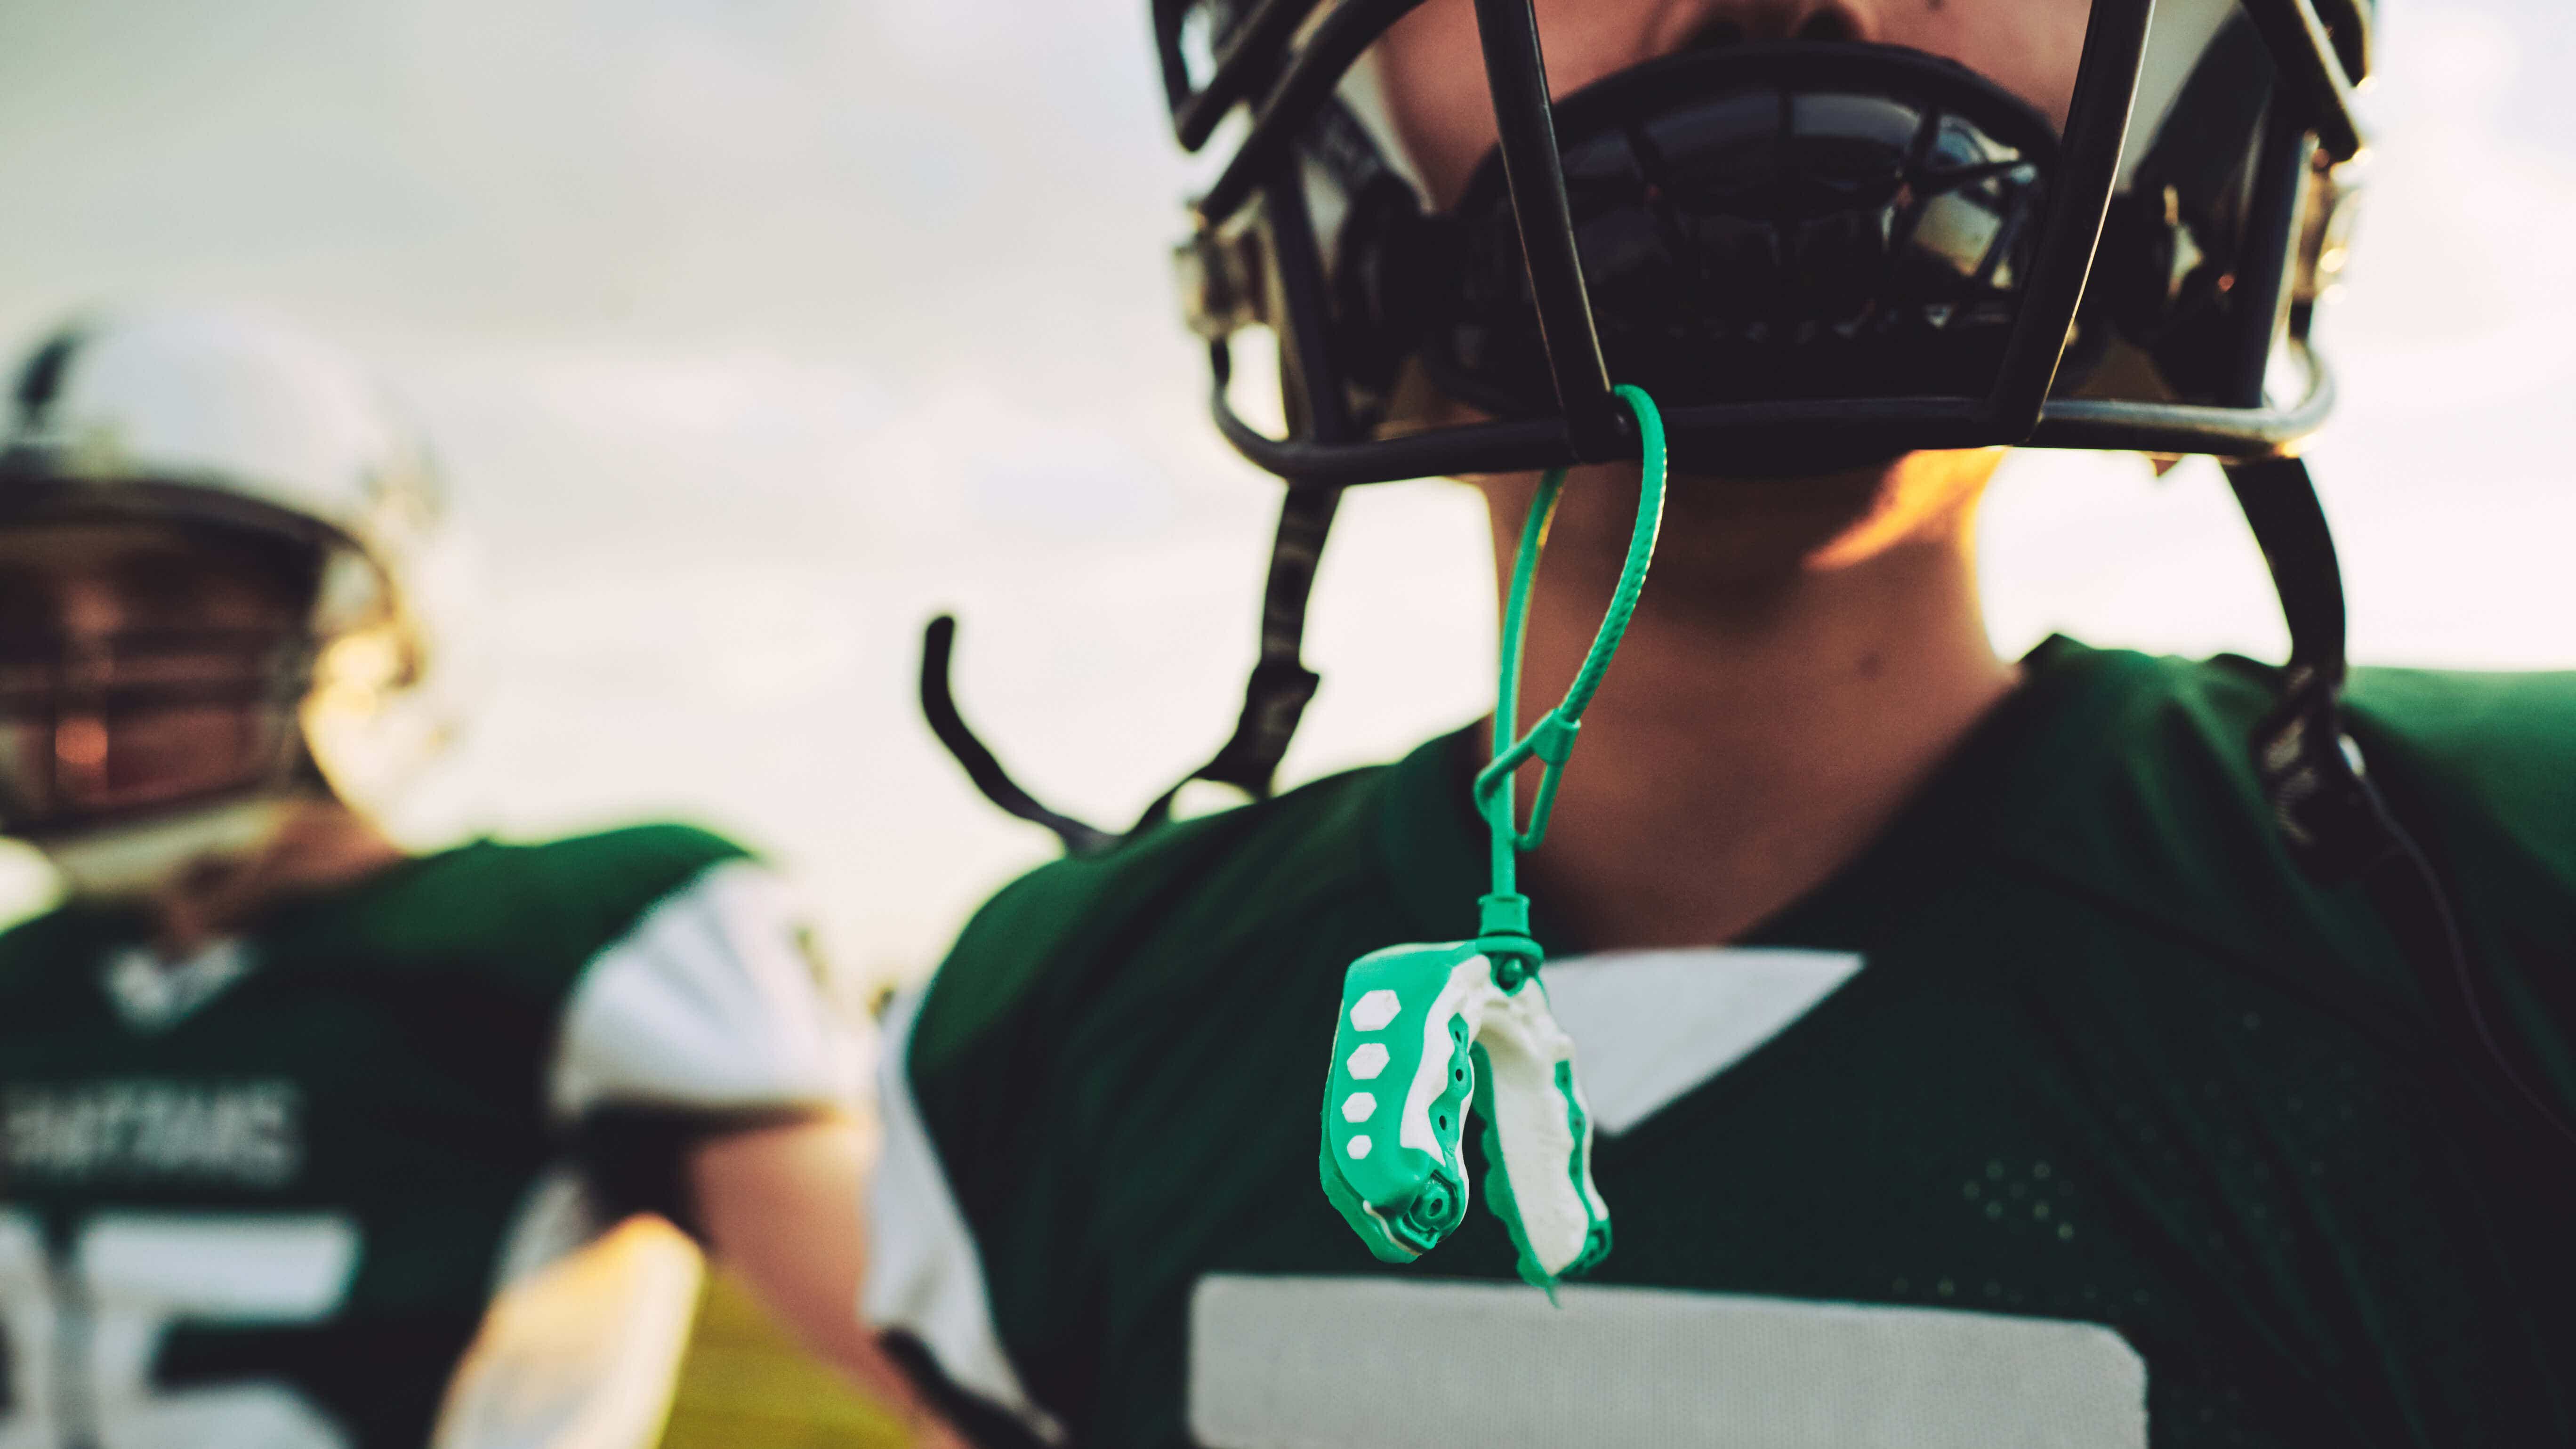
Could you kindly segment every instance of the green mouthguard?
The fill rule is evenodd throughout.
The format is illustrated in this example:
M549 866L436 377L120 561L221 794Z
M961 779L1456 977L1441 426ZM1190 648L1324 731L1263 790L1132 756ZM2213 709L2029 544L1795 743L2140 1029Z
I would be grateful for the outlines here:
M1538 559L1565 480L1562 468L1543 478L1521 537L1504 622L1493 737L1511 741L1477 776L1473 795L1491 836L1492 891L1481 900L1480 934L1472 941L1391 946L1363 956L1348 969L1323 1106L1319 1174L1328 1199L1380 1260L1407 1263L1433 1248L1464 1220L1471 1195L1461 1149L1470 1105L1484 1123L1488 1202L1512 1235L1522 1278L1543 1288L1598 1264L1611 1247L1608 1209L1592 1180L1592 1121L1576 1074L1573 1043L1554 1020L1539 975L1545 954L1528 932L1528 901L1517 889L1517 858L1543 841L1560 778L1581 723L1634 612L1650 563L1662 512L1667 460L1660 415L1644 391L1624 385L1615 390L1636 416L1644 452L1637 518L1622 576L1586 659L1563 701L1517 739L1514 728L1527 608ZM1534 757L1544 766L1526 831L1518 826L1512 779Z

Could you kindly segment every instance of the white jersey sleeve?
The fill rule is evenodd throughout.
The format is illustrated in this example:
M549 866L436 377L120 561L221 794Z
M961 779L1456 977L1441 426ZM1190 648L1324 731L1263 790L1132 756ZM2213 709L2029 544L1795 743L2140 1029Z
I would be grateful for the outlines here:
M832 1001L809 950L796 897L776 874L753 861L733 860L712 867L644 912L629 932L603 949L585 968L567 1004L549 1077L549 1108L558 1120L572 1121L600 1107L617 1106L712 1112L856 1105L865 1093L871 1059L865 1021Z
M951 1189L910 1087L905 1054L924 996L916 992L897 999L887 1014L885 1051L879 1067L878 1093L883 1135L882 1150L869 1180L870 1254L860 1307L863 1318L878 1329L905 1332L925 1348L951 1383L1009 1414L1043 1445L1067 1443L1065 1428L1027 1390L999 1336L976 1243Z

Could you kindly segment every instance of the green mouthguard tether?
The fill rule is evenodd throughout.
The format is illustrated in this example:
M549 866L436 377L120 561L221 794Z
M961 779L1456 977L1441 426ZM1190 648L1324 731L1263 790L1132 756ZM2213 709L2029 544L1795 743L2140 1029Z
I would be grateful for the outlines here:
M1621 642L1647 575L1661 520L1666 477L1665 438L1658 410L1643 390L1624 385L1615 390L1637 418L1643 458L1636 524L1618 586L1586 658L1564 699L1521 736L1515 725L1528 597L1566 473L1554 469L1541 480L1519 544L1504 618L1493 734L1499 753L1475 778L1474 798L1491 838L1491 892L1482 898L1479 935L1471 941L1391 946L1363 956L1348 969L1323 1106L1319 1171L1326 1195L1378 1258L1406 1263L1436 1245L1464 1219L1470 1195L1461 1149L1469 1103L1484 1122L1489 1206L1510 1231L1523 1279L1546 1288L1601 1261L1611 1246L1608 1210L1591 1177L1591 1117L1575 1072L1573 1043L1554 1021L1539 974L1545 954L1529 933L1529 906L1517 883L1517 855L1540 845L1579 725ZM1518 826L1513 776L1532 757L1544 765L1526 831Z

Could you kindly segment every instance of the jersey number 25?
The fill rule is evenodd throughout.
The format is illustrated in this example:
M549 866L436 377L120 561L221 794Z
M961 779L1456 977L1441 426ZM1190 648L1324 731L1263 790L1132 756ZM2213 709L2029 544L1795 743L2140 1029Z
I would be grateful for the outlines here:
M0 1334L5 1334L9 1384L8 1412L0 1414L0 1449L61 1449L72 1444L127 1449L344 1449L348 1441L331 1421L289 1386L252 1380L156 1393L150 1375L162 1337L178 1321L269 1326L314 1321L332 1314L347 1293L360 1247L356 1226L338 1215L99 1214L83 1222L60 1261L48 1253L36 1219L22 1211L0 1211Z

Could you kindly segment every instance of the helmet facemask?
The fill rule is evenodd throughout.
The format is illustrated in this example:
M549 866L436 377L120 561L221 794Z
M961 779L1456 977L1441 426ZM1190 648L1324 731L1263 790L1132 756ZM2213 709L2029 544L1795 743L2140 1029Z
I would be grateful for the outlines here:
M1677 468L1728 474L1818 472L1918 448L2020 444L2262 457L2321 425L2332 388L2306 344L2311 305L2330 275L2355 136L2347 102L2367 32L2357 9L2289 0L2173 0L2149 27L2141 0L2095 0L2062 139L2024 103L1954 63L1885 46L1800 41L1744 44L1653 59L1549 104L1534 17L1525 0L1478 0L1501 143L1458 204L1437 216L1346 101L1365 50L1420 0L1167 4L1156 7L1177 131L1195 149L1238 104L1253 117L1205 198L1182 265L1183 305L1225 380L1234 333L1260 323L1279 339L1288 435L1257 433L1218 392L1218 425L1247 457L1298 484L1338 484L1634 457L1610 381L1641 383L1665 401ZM1179 37L1186 26L1214 36L1195 67ZM1472 410L1423 408L1425 390Z
M250 848L293 797L318 788L298 720L313 677L316 642L310 626L316 561L312 550L281 538L215 537L202 528L182 534L181 550L227 580L236 607L214 612L172 607L169 576L186 570L147 554L160 581L140 591L160 597L138 600L132 579L94 578L82 588L91 596L128 597L109 626L46 618L42 598L12 597L0 617L0 829L32 841L65 866L77 893L112 896L150 888L158 875L208 851ZM48 548L42 528L82 523L74 518L43 522L21 537ZM274 607L237 607L265 595Z

